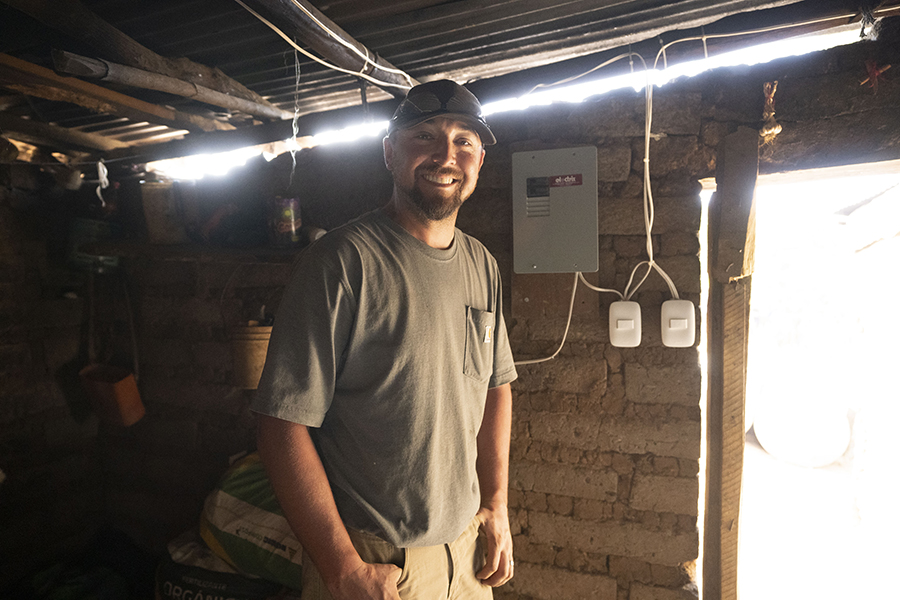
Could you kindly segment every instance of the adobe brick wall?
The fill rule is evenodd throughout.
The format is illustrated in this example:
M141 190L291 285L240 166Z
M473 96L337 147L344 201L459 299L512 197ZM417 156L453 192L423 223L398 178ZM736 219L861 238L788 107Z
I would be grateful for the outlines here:
M102 521L102 480L98 447L98 422L77 392L72 392L80 364L82 329L85 323L85 298L80 294L67 298L64 293L84 288L84 275L63 267L58 260L57 246L49 241L59 232L55 216L65 212L65 206L51 192L53 184L21 165L0 168L0 466L6 477L0 488L0 584L18 577L34 565L52 558L60 550L80 547Z
M519 367L519 380L513 384L515 403L510 479L512 514L517 562L515 579L497 593L497 598L628 598L637 581L649 589L678 590L690 580L682 566L698 557L697 510L700 446L700 371L697 349L663 348L659 332L659 306L671 296L663 280L654 272L633 298L641 304L644 334L639 348L623 349L609 345L608 310L617 295L599 294L579 284L568 341L554 361ZM527 117L514 113L497 115L490 120L500 143L489 149L480 185L460 214L460 227L486 242L504 269L510 337L517 360L538 358L555 352L563 332L574 276L567 274L512 274L511 167L513 152L594 144L598 148L600 271L586 276L593 285L623 291L634 266L647 257L642 206L643 97L627 91L587 103L530 110ZM667 136L651 145L656 212L653 239L655 256L676 284L681 297L700 303L699 227L701 210L698 179L711 175L715 151L701 142L702 95L696 91L657 92L658 115L653 131Z
M17 566L77 544L102 522L123 530L143 546L160 552L170 538L195 525L203 499L232 456L253 447L253 419L247 408L251 393L233 388L227 328L265 306L275 308L291 267L286 261L239 264L211 253L185 260L128 259L126 271L133 287L141 358L141 392L148 415L124 431L106 427L68 403L54 374L78 359L84 318L85 277L54 263L50 252L56 232L38 226L20 190L31 189L43 214L59 209L50 186L22 184L23 174L3 166L0 195L0 466L9 478L0 487L0 577L14 576ZM644 314L644 338L639 348L621 349L610 346L606 318L613 296L579 288L568 342L553 362L521 368L516 384L510 494L517 563L517 577L495 595L502 600L570 599L669 600L692 597L684 588L699 548L697 528L701 376L697 349L664 348L659 338L659 309L670 293L660 277L652 273L635 297ZM851 162L854 158L900 158L896 107L900 102L897 78L881 83L876 93L859 85L867 58L897 64L896 29L881 42L681 81L655 93L654 133L666 135L650 145L655 202L654 253L684 298L700 303L699 178L714 174L716 144L739 125L760 126L763 82L779 79L775 116L786 128L774 144L763 148L761 169L768 172ZM501 144L489 149L478 190L460 214L459 227L481 239L498 259L504 278L504 305L514 351L519 359L547 356L557 348L563 330L573 276L512 274L511 154L518 151L592 144L599 150L600 271L586 276L593 284L623 290L634 265L645 257L642 210L643 97L624 91L580 105L548 107L491 118ZM329 229L385 200L389 182L381 164L379 140L300 153L294 179L308 221ZM266 189L244 186L247 200L260 201ZM276 163L283 181L290 177L290 160Z

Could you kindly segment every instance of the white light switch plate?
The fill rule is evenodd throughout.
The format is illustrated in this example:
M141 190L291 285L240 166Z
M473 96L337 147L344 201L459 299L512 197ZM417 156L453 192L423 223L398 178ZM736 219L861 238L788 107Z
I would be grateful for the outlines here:
M670 300L663 303L661 311L661 332L663 344L668 347L689 347L693 345L695 340L695 312L693 303L687 300Z
M610 304L609 321L610 344L617 347L637 347L641 340L641 315L639 303L631 301L617 301Z

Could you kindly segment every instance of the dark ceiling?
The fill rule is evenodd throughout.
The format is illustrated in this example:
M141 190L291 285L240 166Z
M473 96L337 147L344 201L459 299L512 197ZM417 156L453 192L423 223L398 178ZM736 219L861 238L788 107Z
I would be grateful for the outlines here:
M386 114L405 90L396 83L448 77L471 86L483 99L523 92L537 83L588 69L616 49L629 47L651 59L662 41L702 33L748 30L833 16L849 23L883 4L825 0L566 0L403 0L383 3L367 0L169 0L0 0L0 133L6 138L29 143L46 152L64 152L74 160L95 160L101 156L142 160L193 153L205 146L221 148L274 141L291 136L291 115L299 115L300 136L368 109ZM109 65L167 74L170 81L189 86L186 93L155 91L139 84L71 76L80 69L107 69ZM285 38L293 39L297 47L333 62L349 60L351 74L362 68L346 57L349 44L383 66L365 72L395 82L383 89L350 74L326 68L296 51ZM190 89L211 88L254 105L261 113L197 98ZM325 26L343 34L351 44L321 39ZM312 4L326 19L310 21L301 11ZM280 36L263 18L282 31Z

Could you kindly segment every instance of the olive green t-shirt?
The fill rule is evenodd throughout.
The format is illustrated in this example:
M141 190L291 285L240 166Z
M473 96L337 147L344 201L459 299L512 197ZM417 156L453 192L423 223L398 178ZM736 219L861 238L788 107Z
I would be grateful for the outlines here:
M299 260L277 312L264 371L251 409L309 427L327 474L341 515L346 525L376 534L400 547L444 544L457 538L481 505L476 470L476 437L482 422L487 390L513 381L516 376L501 305L501 285L496 261L480 242L458 230L449 249L435 249L416 239L378 209L328 234L310 246Z

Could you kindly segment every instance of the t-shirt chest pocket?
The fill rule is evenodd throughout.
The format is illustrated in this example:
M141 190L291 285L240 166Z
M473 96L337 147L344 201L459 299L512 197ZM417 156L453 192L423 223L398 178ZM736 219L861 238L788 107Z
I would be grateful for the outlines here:
M492 373L493 367L494 329L496 321L494 313L469 307L467 307L466 325L467 329L466 334L464 372L465 375L479 381L483 381L489 378Z

